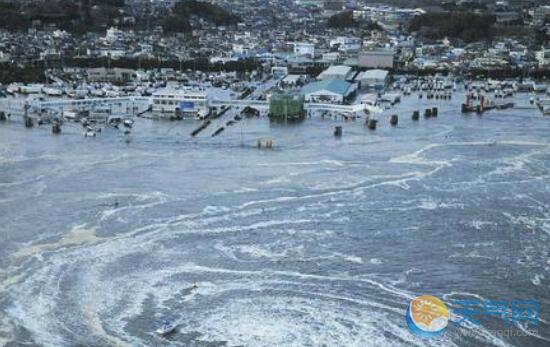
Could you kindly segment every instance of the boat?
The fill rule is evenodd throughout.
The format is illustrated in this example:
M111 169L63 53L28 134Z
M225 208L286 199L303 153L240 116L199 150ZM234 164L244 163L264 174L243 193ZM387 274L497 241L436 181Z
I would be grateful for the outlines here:
M61 96L63 95L63 91L60 89L53 87L45 87L44 89L43 87L43 92L48 96Z
M62 116L65 120L74 122L78 122L80 118L81 118L79 113L78 112L70 111L66 111L62 113Z
M176 325L167 321L165 321L162 326L157 329L156 332L158 335L162 336L166 336L174 332L176 328Z
M550 115L550 98L546 98L537 101L537 105L543 114L544 115Z
M42 92L42 90L43 86L40 84L30 84L22 86L19 89L20 93L25 94L38 94Z
M509 103L497 104L495 105L496 109L502 110L507 109L513 108L515 105L515 104L511 102Z
M98 106L89 112L89 116L88 117L91 121L102 122L106 122L111 114L111 110L110 107L102 106Z
M539 84L533 84L533 91L536 93L545 93L547 91L547 87L546 84L541 83Z

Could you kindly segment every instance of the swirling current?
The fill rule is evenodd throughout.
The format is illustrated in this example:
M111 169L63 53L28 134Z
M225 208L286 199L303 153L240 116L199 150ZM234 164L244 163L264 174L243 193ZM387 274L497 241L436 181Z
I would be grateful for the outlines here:
M213 139L208 133L193 139L188 135L197 125L196 121L167 122L138 119L130 136L108 128L96 138L84 138L78 126L64 125L62 136L53 136L48 128L25 129L16 119L0 125L0 346L234 346L541 346L550 344L550 256L550 118L541 116L524 95L515 96L516 108L479 115L461 116L459 95L452 101L407 99L390 112L401 115L399 126L393 128L382 115L377 131L368 131L362 121L346 122L314 117L294 126L273 124L266 119L247 119ZM428 293L448 302L461 298L488 300L538 300L540 324L521 336L505 336L495 332L503 327L500 317L485 316L479 325L450 326L443 336L428 341L409 333L404 314L410 299ZM440 117L412 122L411 109L438 105ZM153 332L165 318L178 323L178 332L164 339ZM252 145L260 138L274 139L274 150L259 150ZM331 135L334 125L343 125L343 136L338 140Z

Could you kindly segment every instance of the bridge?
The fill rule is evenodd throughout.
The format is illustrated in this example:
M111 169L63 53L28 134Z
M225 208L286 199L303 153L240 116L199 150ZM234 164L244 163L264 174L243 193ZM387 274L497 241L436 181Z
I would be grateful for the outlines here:
M81 110L91 110L99 106L115 108L113 111L124 113L132 113L132 110L137 113L143 112L147 110L151 104L151 100L149 97L135 96L124 96L124 97L73 99L51 99L47 100L35 99L0 99L0 109L8 114L19 115L25 114L25 107L31 113L39 113L49 110L59 112ZM312 111L331 112L345 114L351 114L360 113L366 111L370 113L380 113L380 108L365 104L343 105L339 104L311 103L305 102L305 110L308 112ZM229 100L211 99L209 103L211 107L227 107L231 106L237 108L251 107L266 112L269 110L269 102L261 100L252 100L248 99L238 100Z
M150 98L138 96L129 96L125 97L101 98L73 99L51 99L47 100L35 99L18 99L4 98L0 99L0 110L12 115L24 115L26 110L30 115L47 111L54 111L58 112L82 110L91 110L99 106L113 107L119 112L132 113L132 110L137 113L142 112L148 109L151 101Z
M305 106L306 111L324 111L348 114L358 113L366 110L370 113L378 113L381 111L378 107L365 104L345 105L337 104L315 103L307 103L306 101ZM269 110L269 104L267 101L257 100L250 100L246 99L242 100L224 100L214 99L210 101L210 106L220 107L221 106L229 107L230 106L243 108L248 106L256 109L265 111Z
M138 111L139 113L140 106L145 109L149 107L150 102L150 98L134 96L129 96L125 97L101 98L75 99L60 99L43 101L34 99L29 105L35 109L42 110L53 110L62 111L73 110L92 109L98 106L110 106L127 107L130 105L135 105L132 107L138 107Z

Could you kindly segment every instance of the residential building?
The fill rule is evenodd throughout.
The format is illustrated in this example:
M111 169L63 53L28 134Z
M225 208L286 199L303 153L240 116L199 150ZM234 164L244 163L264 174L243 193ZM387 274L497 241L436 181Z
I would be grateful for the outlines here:
M294 45L294 54L297 56L304 56L312 58L315 56L315 46L313 43L299 42L295 42Z
M536 58L538 62L539 66L549 66L550 64L550 49L543 49L540 51L536 52Z
M135 75L135 71L131 69L115 68L109 69L102 67L100 68L91 68L87 69L88 81L93 83L98 82L123 83L132 81Z

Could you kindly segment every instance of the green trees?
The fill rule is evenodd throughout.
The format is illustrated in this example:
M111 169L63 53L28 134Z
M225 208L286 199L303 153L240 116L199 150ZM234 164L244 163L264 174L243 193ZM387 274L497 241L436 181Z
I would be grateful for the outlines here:
M176 4L173 11L175 15L185 17L196 16L204 19L217 25L230 25L238 23L240 21L239 17L229 12L217 5L201 1L191 0L181 1Z
M101 31L110 26L115 24L117 19L124 15L125 5L124 0L50 0L42 3L38 2L29 4L0 3L0 28L16 31L26 29L32 25L33 21L39 21L44 24L53 24L62 29L77 33L83 33L93 31ZM190 21L192 17L201 18L216 25L231 25L239 22L240 18L217 5L195 0L185 0L176 4L171 14L167 14L152 18L148 18L155 25L161 25L166 32L189 32L192 28Z
M160 20L165 32L189 32L192 28L190 21L190 17L197 17L202 18L216 25L230 25L238 23L241 19L239 17L225 10L219 6L205 2L193 0L189 0L176 3L172 14Z
M409 32L418 32L424 36L433 39L441 39L445 37L461 39L466 42L472 42L479 41L490 38L492 26L496 23L495 15L477 14L466 12L452 12L450 13L428 13L414 18L409 25Z
M346 11L335 14L328 19L328 26L334 28L349 28L356 27L358 26L358 22L353 18L353 12L351 11Z

